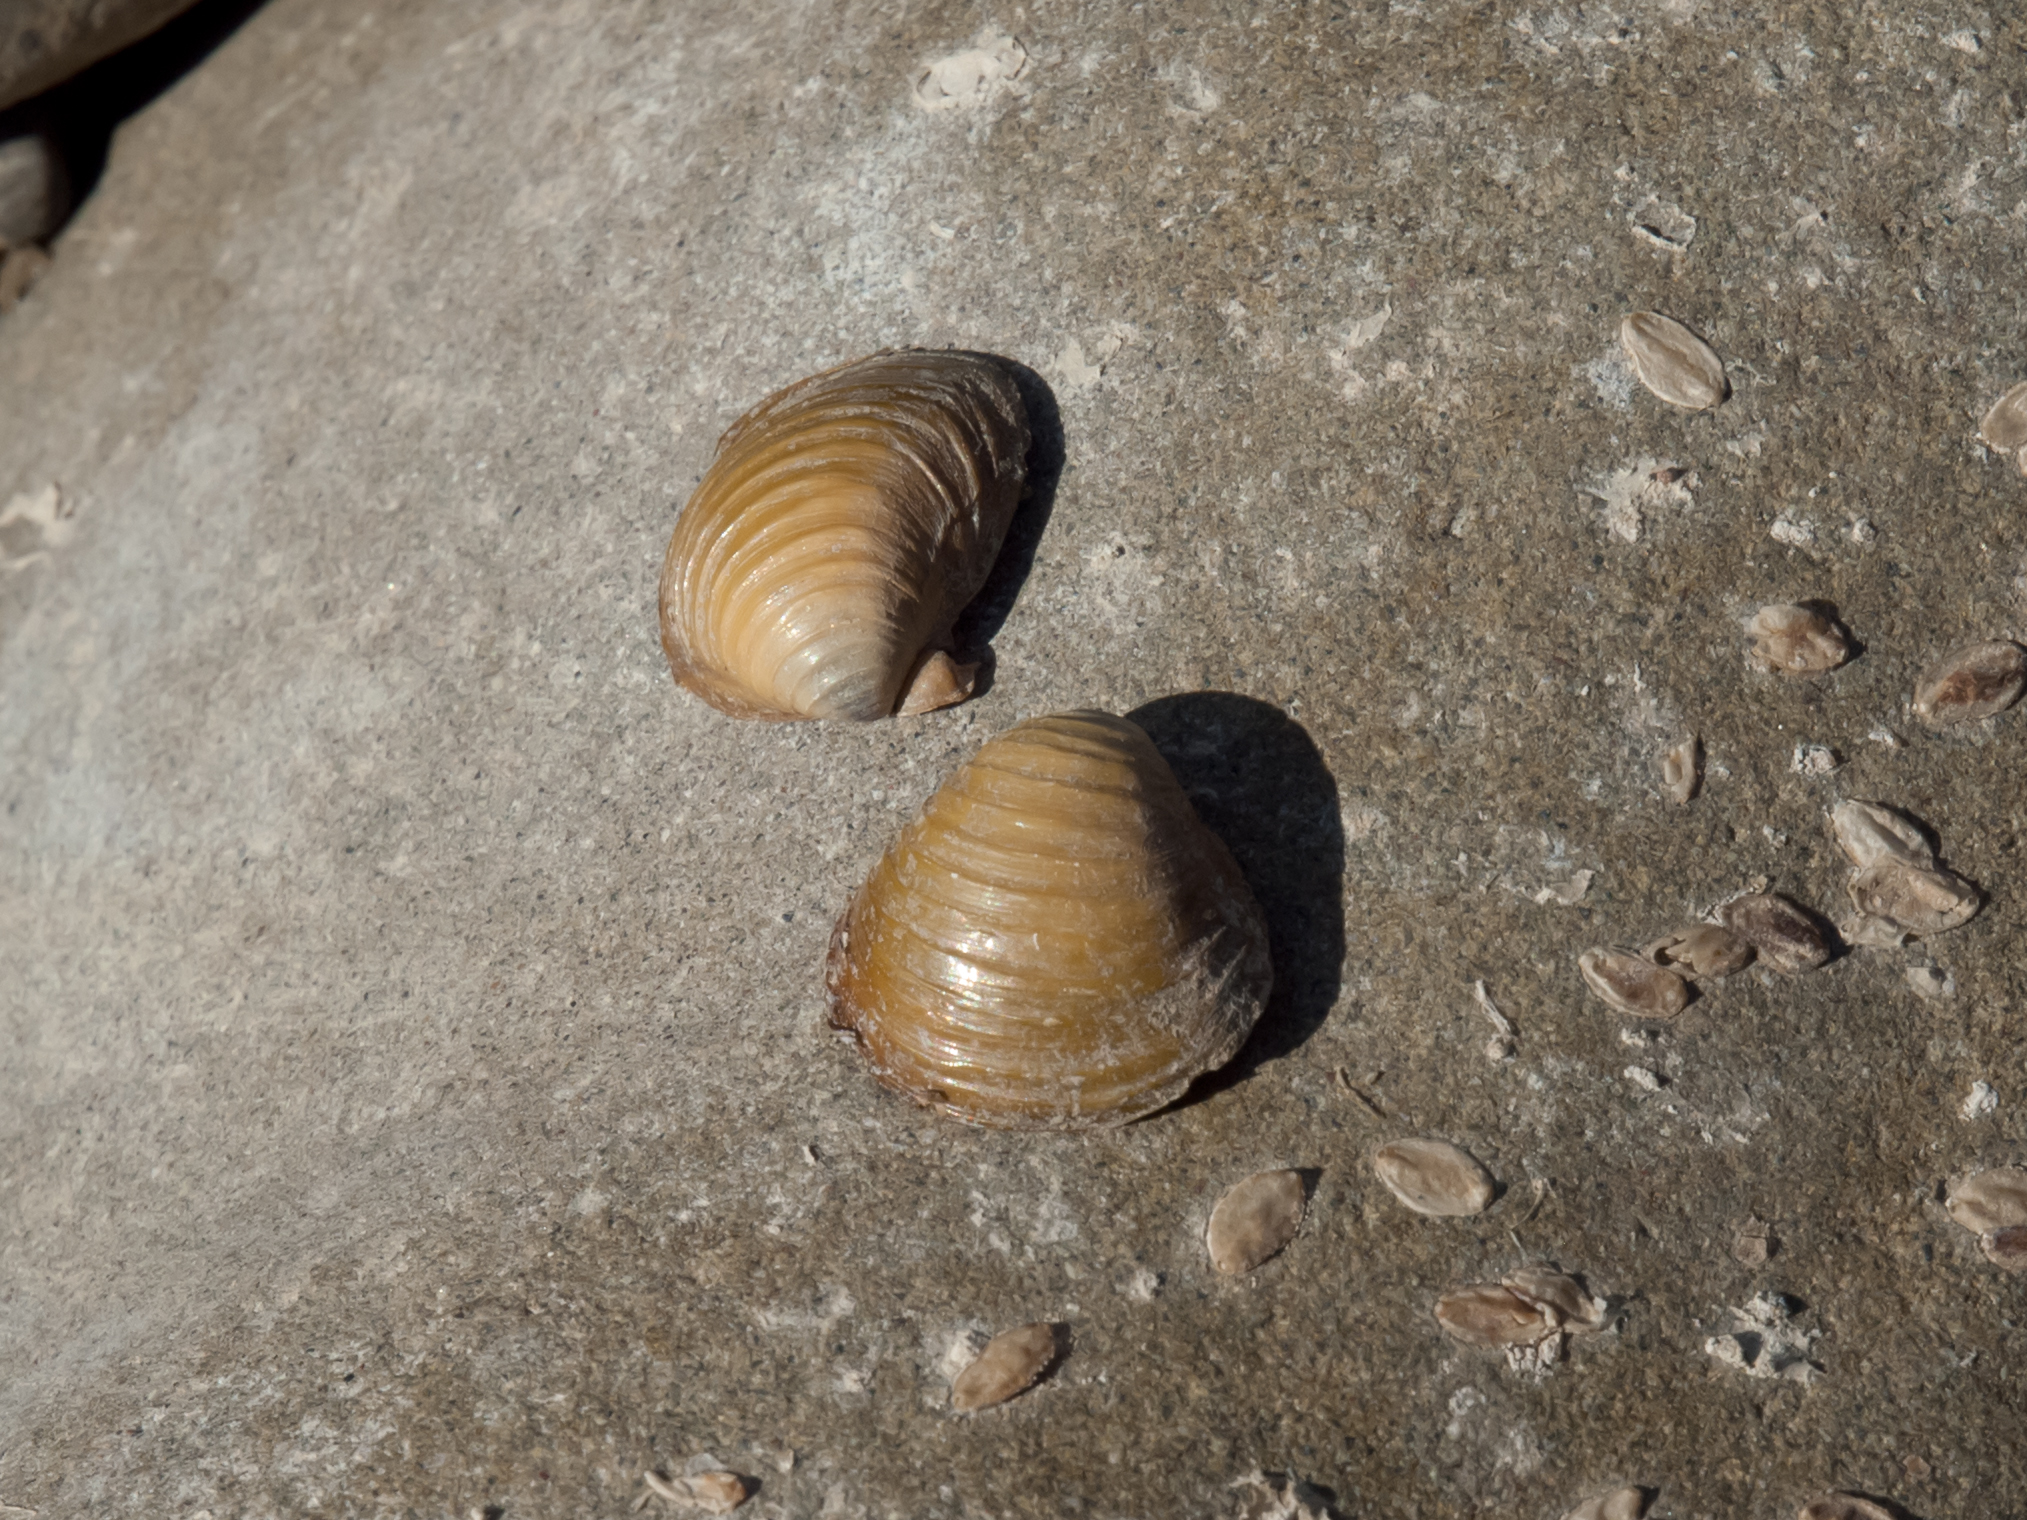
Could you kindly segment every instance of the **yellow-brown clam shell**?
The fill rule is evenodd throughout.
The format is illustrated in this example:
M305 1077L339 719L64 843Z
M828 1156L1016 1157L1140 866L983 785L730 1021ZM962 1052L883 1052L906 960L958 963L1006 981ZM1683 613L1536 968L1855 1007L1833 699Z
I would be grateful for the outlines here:
M881 859L836 924L825 971L831 1024L852 1032L880 1082L957 1119L991 1127L1068 1129L1123 1124L1175 1101L1194 1078L1236 1055L1264 1008L1273 981L1266 932L1252 893L1228 849L1201 822L1171 770L1142 729L1108 713L1081 711L1030 720L990 741L937 792Z
M800 381L769 397L733 424L675 526L659 584L659 620L663 646L676 681L729 715L764 719L873 718L949 705L971 694L974 667L958 665L948 647L953 622L984 583L1022 493L1030 435L1024 404L1007 367L988 356L954 351L885 351Z

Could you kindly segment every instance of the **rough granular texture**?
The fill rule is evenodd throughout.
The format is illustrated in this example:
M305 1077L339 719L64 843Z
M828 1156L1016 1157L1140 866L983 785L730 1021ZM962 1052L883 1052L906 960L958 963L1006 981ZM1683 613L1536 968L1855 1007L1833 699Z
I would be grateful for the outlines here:
M2018 7L1714 3L1147 5L955 5L274 1L117 131L100 181L0 346L0 1504L42 1515L615 1515L697 1457L758 1484L742 1516L1226 1518L1256 1472L1365 1520L1553 1516L1625 1484L1656 1485L1656 1517L1781 1516L1842 1490L1946 1520L2027 1512L2026 1291L1941 1204L1949 1178L2027 1160L2023 710L1934 732L1908 706L1922 672L1963 644L2027 634L2027 480L1974 435L2027 362L2020 150L2027 41ZM1178 1108L1105 1135L972 1133L887 1095L824 1026L821 961L838 910L939 780L1018 718L1088 705L1135 716L1244 869L1268 923L1277 990L1250 1047ZM677 692L656 643L654 578L677 511L739 413L792 379L889 344L959 344L1028 366L1040 490L961 635L997 653L987 690L956 711L854 726L740 724ZM1985 908L1932 942L1849 946L1804 976L1755 963L1656 1028L1628 1028L1585 993L1581 951L1644 944L1752 888L1841 919L1850 871L1824 816L1842 798L1883 799L1930 827ZM1437 1296L1556 1262L1614 1301L1603 1328L1522 1370L1442 1335ZM1210 1207L1235 1177L1291 1165L1313 1188L1297 1241L1242 1279L1217 1276L1203 1248ZM1481 1216L1424 1219L1387 1196L1366 1158L1413 1133L1465 1146L1505 1188ZM1688 415L1637 386L1617 330L1634 310L1676 313L1723 355L1731 396ZM1036 1322L1064 1327L1057 1370L996 1411L954 1418L945 1353L963 1337ZM1855 657L1808 680L1752 672L1740 630L1760 606L1829 608ZM1764 1294L1791 1304L1819 1376L1751 1378L1703 1349ZM1703 790L1676 804L1655 756L1699 733ZM1512 1029L1492 1059L1477 981ZM1593 490L1665 477L1625 512ZM1788 769L1803 744L1843 757L1827 775ZM1910 964L1954 978L1954 997L1919 996Z

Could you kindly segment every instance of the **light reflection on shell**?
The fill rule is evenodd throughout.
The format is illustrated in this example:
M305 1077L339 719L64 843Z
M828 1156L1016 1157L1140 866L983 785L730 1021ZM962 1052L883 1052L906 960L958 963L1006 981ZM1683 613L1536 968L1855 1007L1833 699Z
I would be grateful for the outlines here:
M731 427L672 533L659 585L660 632L676 681L732 716L769 719L874 718L961 702L972 690L972 668L956 664L948 647L954 620L985 582L1023 490L1030 433L1023 402L1005 365L981 354L908 350L881 353L800 381L761 402Z
M1173 1102L1195 1078L1234 1056L1263 1010L1272 980L1265 929L1251 892L1226 847L1201 823L1171 771L1142 729L1121 718L1087 710L1031 720L988 743L936 793L874 868L837 923L826 968L831 1024L852 1032L880 1082L956 1118L998 1128L1079 1128L1123 1123Z

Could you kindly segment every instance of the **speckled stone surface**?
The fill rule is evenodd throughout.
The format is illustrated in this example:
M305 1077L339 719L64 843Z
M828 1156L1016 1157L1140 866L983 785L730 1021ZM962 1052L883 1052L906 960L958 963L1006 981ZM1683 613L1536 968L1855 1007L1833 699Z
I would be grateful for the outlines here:
M1939 1206L1950 1175L2027 1155L2024 711L1936 737L1908 709L1923 664L1964 639L2027 634L2027 480L1973 437L1984 406L2027 372L2027 29L2003 5L1630 4L730 5L275 0L116 137L106 173L0 345L0 1516L626 1515L648 1470L707 1460L757 1479L756 1517L1234 1516L1249 1470L1294 1473L1356 1517L1555 1516L1615 1483L1649 1485L1660 1517L1785 1517L1826 1487L1863 1490L1926 1520L2027 1513L2026 1277L2002 1274ZM1083 704L1139 714L1248 873L1272 923L1281 990L1252 1047L1187 1106L1110 1135L970 1133L879 1091L823 1025L820 966L833 914L937 779L1019 717ZM1060 454L996 593L993 686L963 709L864 727L740 725L674 689L656 643L652 590L669 527L723 427L767 391L825 364L901 343L966 345L1030 366ZM1970 925L1922 946L1854 951L1807 977L1733 976L1666 1028L1630 1029L1581 986L1580 950L1647 943L1757 878L1839 918L1846 877L1824 810L1849 795L1910 809L1990 901ZM1440 1336L1436 1294L1542 1262L1582 1274L1612 1315L1540 1375ZM1310 1212L1289 1248L1241 1281L1210 1271L1201 1230L1224 1187L1277 1165L1305 1172ZM1635 387L1615 342L1626 313L1676 315L1724 356L1732 398L1689 416ZM1466 1145L1504 1188L1479 1218L1414 1216L1372 1177L1373 1147L1415 1133ZM1763 600L1825 600L1863 646L1845 669L1801 683L1747 670L1740 624ZM1064 1326L1060 1365L1003 1409L953 1417L949 1382L966 1337L1039 1320ZM1754 1379L1704 1349L1760 1293L1786 1294L1816 1380ZM1703 795L1667 801L1659 756L1691 730L1708 752ZM1494 1060L1477 980L1516 1029L1512 1059Z

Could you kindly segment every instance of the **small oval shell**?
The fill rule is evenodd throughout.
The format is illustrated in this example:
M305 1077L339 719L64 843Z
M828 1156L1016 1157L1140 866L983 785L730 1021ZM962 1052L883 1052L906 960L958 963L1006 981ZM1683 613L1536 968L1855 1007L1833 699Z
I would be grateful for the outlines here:
M1722 362L1712 348L1681 323L1653 311L1632 313L1621 323L1620 340L1638 379L1652 393L1670 404L1693 411L1714 407L1729 393Z
M1640 1520L1647 1507L1646 1495L1641 1488L1628 1486L1589 1499L1568 1513L1564 1520Z
M2027 1169L2016 1167L2000 1167L1981 1170L1962 1179L1951 1187L1946 1205L1953 1219L1965 1228L1981 1233L2027 1225Z
M1696 797L1702 782L1702 748L1700 736L1692 733L1664 753L1661 764L1663 784L1670 797L1679 805L1685 805Z
M1913 935L1934 935L1959 927L1977 914L1983 900L1975 887L1942 868L1925 868L1891 856L1883 856L1855 874L1849 887L1851 897L1862 918L1883 920Z
M1926 867L1933 866L1934 856L1925 833L1912 819L1892 808L1855 798L1838 803L1829 813L1834 834L1840 848L1854 867L1862 870L1887 857Z
M2016 1273L2027 1272L2027 1225L2015 1225L1982 1233L1980 1241L1981 1249L1988 1259L2003 1270Z
M1728 929L1716 924L1696 924L1658 939L1643 949L1643 955L1657 965L1683 972L1698 978L1722 979L1750 965L1755 953L1752 945Z
M1435 1316L1441 1328L1451 1337L1469 1345L1491 1349L1535 1345L1560 1331L1554 1311L1502 1284L1472 1284L1444 1294L1436 1303Z
M952 1383L952 1407L960 1412L971 1412L1005 1402L1035 1384L1057 1355L1056 1327L1040 1321L995 1335L979 1355Z
M1939 728L1986 719L2008 709L2027 691L2027 649L2009 641L1999 640L1969 644L1950 652L1925 672L1916 686L1913 701L1914 712L1930 726Z
M1577 1332L1591 1332L1603 1327L1607 1310L1606 1302L1592 1296L1578 1279L1549 1267L1521 1268L1503 1279L1501 1284L1553 1314L1557 1328Z
M1668 1019L1680 1014L1690 1001L1691 989L1681 976L1638 956L1618 950L1594 948L1579 955L1578 969L1593 993L1615 1010L1637 1018Z
M1753 641L1748 655L1749 663L1757 670L1799 677L1819 675L1838 668L1850 658L1851 645L1836 621L1814 608L1791 604L1769 604L1760 608L1745 624L1746 635Z
M1980 425L1980 436L1988 445L2002 452L2014 452L2027 446L2027 381L2012 387L1998 399L1986 413Z
M1724 925L1752 944L1760 959L1777 971L1793 974L1818 968L1830 959L1834 946L1813 915L1783 896L1770 893L1747 893L1724 904L1718 914Z
M1215 1269L1230 1276L1249 1272L1282 1250L1296 1235L1305 1211L1305 1196L1300 1174L1292 1170L1272 1170L1254 1174L1228 1189L1214 1208L1206 1232L1206 1246Z
M1833 1492L1811 1500L1799 1510L1798 1520L1897 1520L1894 1512L1879 1504L1850 1493Z
M659 589L660 637L677 682L732 716L770 719L873 718L960 702L971 691L971 671L953 662L946 647L956 618L986 579L1022 493L1030 434L1023 403L1007 369L983 354L910 350L881 353L811 377L770 396L733 425L677 522L667 551Z
M1257 1021L1273 983L1265 928L1247 883L1225 846L1201 823L1168 766L1142 729L1099 712L1077 712L1027 721L988 743L934 795L876 865L837 923L826 968L831 1024L853 1032L881 1082L955 1118L999 1128L1076 1128L1124 1123L1172 1103L1195 1077L1230 1060Z
M1458 1147L1441 1140L1423 1137L1391 1142L1374 1153L1373 1168L1382 1183L1405 1205L1418 1213L1439 1217L1465 1217L1479 1214L1492 1203L1496 1189L1494 1178L1477 1159Z

